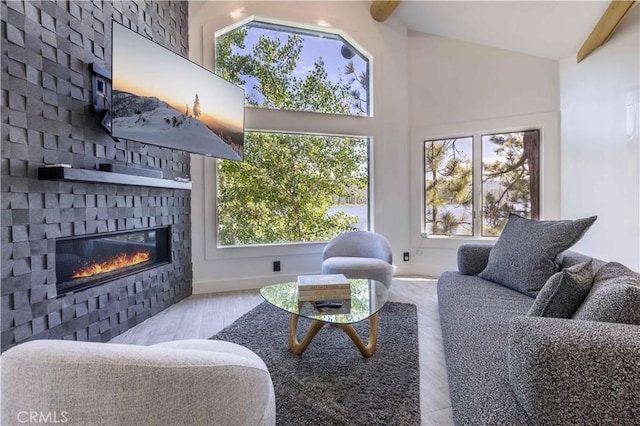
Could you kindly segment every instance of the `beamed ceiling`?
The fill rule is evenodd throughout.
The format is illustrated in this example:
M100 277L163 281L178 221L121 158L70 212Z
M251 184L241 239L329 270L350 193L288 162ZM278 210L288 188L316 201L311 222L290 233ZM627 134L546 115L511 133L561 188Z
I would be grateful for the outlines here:
M371 3L370 12L373 19L382 23L393 13L411 30L510 50L551 59L561 59L579 51L577 58L579 62L608 40L636 4L636 0L592 1L397 1L378 0Z

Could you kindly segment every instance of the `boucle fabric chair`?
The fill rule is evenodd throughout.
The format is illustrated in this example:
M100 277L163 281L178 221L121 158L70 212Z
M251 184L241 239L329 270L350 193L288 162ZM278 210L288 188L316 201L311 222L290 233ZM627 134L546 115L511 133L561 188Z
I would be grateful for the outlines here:
M368 231L355 231L341 234L330 241L325 248L323 253L322 274L343 274L348 278L360 278L377 280L385 284L388 289L391 285L393 273L392 256L391 246L386 238L380 234Z
M37 340L24 343L7 350L1 357L2 412L1 425L21 425L35 416L37 423L63 423L67 425L233 425L275 425L275 395L270 375L263 361L249 349L229 342L210 340L182 340L146 346L56 340Z

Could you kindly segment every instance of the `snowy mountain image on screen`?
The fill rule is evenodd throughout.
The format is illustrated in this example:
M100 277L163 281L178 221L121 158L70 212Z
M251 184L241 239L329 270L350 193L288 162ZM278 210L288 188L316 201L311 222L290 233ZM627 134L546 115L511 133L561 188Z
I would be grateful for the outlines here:
M170 105L155 97L145 97L126 92L113 90L112 123L112 133L114 137L140 141L149 141L153 144L193 152L212 153L214 157L242 160L241 156L232 149L230 145L199 120L176 109ZM208 145L207 151L202 150L203 145Z

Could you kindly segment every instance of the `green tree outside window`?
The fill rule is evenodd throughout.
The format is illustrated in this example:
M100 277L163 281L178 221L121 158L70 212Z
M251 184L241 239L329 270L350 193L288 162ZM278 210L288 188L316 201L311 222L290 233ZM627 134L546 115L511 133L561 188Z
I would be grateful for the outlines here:
M425 141L424 149L425 165L425 224L426 232L431 235L457 235L462 236L473 235L472 202L472 137L465 138Z
M219 161L218 166L218 186L217 193L218 215L218 244L222 246L329 240L340 233L357 228L359 217L340 212L329 214L330 207L347 200L368 200L368 140L363 138L266 132L246 132L243 162ZM299 72L300 59L305 47L304 37L294 32L272 30L252 39L250 26L239 28L218 38L216 42L216 72L223 77L245 88L247 105L254 107L340 114L363 115L367 109L364 83L369 79L359 71L352 61L347 62L339 78L331 77L327 71L327 65L322 57L317 57L308 71L303 74Z
M529 130L531 131L486 135L482 136L483 165L482 174L483 219L482 236L499 236L511 212L528 218L539 219L539 130Z
M539 129L518 132L493 134L452 139L429 140L424 142L424 192L424 230L429 235L456 236L481 236L490 237L499 236L511 212L536 220L539 216L540 205L539 198ZM482 154L480 162L473 158L473 143L481 143ZM477 184L474 189L474 168L481 167L481 185ZM473 191L477 191L480 202L474 202ZM473 222L477 222L479 231L475 231Z

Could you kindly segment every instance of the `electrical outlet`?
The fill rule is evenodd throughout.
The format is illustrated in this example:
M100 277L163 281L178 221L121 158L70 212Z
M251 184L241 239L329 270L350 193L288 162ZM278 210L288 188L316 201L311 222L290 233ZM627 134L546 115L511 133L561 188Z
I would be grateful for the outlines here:
M275 272L279 272L281 269L280 261L274 261L273 264L273 271Z
M404 252L403 255L403 260L405 261L409 261L410 259L410 253L408 252Z

